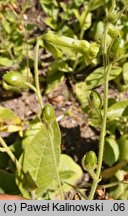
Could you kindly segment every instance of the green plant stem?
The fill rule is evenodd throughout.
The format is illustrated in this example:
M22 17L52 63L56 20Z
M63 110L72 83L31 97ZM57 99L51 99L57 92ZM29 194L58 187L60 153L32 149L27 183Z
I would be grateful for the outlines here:
M108 25L106 22L103 38L103 47L104 52L103 56L104 70L104 107L102 120L101 127L101 131L99 145L98 163L96 173L97 177L97 181L95 178L93 181L93 182L89 196L89 200L92 200L94 197L95 192L99 181L100 181L100 176L102 164L103 158L104 146L106 131L106 121L107 117L108 99L108 88L109 72L111 68L112 64L108 64L107 53L107 48L106 41Z
M18 161L15 157L13 153L12 153L7 145L1 136L0 137L0 142L2 146L5 151L9 156L11 159L15 164L18 171L21 171L21 167Z
M43 108L43 104L40 90L39 80L39 76L38 63L39 49L39 40L38 38L36 42L35 53L35 59L34 66L35 80L35 84L37 91L36 91L38 98L41 108L42 109Z
M27 86L37 94L38 94L37 91L37 89L31 84L27 82L25 82L26 86Z
M98 165L97 172L96 170L97 179L99 178L99 181L97 181L94 178L93 182L89 196L89 198L91 201L94 197L95 192L98 185L98 183L100 181L100 177L102 164L103 158L104 146L106 131L106 122L107 118L108 100L108 87L109 75L109 71L110 71L112 66L112 62L110 63L109 64L107 55L110 53L107 53L107 42L106 44L107 38L108 25L107 21L106 21L104 29L103 42L103 49L104 51L103 56L104 74L104 106L102 122L101 126L101 130L99 146L99 150ZM122 13L124 12L128 5L128 2L122 9L118 16L117 20L116 21L116 25L117 23L117 22L121 16ZM113 5L114 8L116 3L116 2L114 0Z

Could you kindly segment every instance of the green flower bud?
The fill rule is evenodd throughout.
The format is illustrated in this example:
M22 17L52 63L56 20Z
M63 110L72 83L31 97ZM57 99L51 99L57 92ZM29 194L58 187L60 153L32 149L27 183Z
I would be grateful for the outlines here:
M119 37L120 33L119 31L114 25L110 24L108 30L108 34L112 37L110 38L117 39L115 38Z
M100 109L102 106L102 99L98 92L94 90L92 90L89 96L89 101L91 106L97 109Z
M115 23L117 20L118 14L117 10L113 9L109 15L108 16L108 22L113 23Z
M51 123L55 118L55 113L53 108L50 104L46 104L42 111L41 115L41 119L48 123Z
M124 52L124 40L118 37L118 38L115 39L111 47L111 51L112 53L117 55L118 56L122 55Z
M4 75L3 76L3 80L7 85L18 88L22 88L26 87L25 81L23 76L19 72L11 71L9 72Z
M97 164L97 157L95 153L96 152L90 151L87 153L86 153L82 159L82 166L84 170L94 170L96 168Z

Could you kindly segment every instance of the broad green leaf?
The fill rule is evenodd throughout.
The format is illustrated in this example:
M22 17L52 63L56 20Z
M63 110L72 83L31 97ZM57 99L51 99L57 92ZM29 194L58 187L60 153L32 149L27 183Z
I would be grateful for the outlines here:
M71 184L72 185L74 186L77 180L81 178L82 176L82 171L81 167L77 164L75 162L71 157L65 154L61 154L60 159L59 168L58 166L59 171L59 175L61 179L62 183L62 188L63 192L67 192L72 189L72 188ZM51 199L55 199L55 196L59 193L58 188L58 187L55 181L54 181L50 188L49 187L49 191L51 190L50 194L51 198Z
M12 66L13 62L12 60L6 57L4 57L0 56L0 65L3 66L8 67Z
M122 135L118 141L118 142L120 153L119 159L122 160L127 160L128 162L128 135Z
M108 108L107 117L110 118L114 118L124 116L128 116L128 100L123 100L125 101L118 102L114 104Z
M11 33L11 27L10 22L9 22L5 19L2 20L2 25L6 33L9 34Z
M64 72L72 72L72 68L70 68L66 62L61 61L57 62L56 61L51 63L50 64L47 71L47 77L46 82L47 80L46 94L47 94L54 90L61 82L62 81L64 80Z
M78 82L80 83L76 83L75 88L76 86L76 96L82 107L83 108L85 108L88 104L88 99L90 92L88 89L88 88L85 82Z
M20 125L21 124L21 120L20 119L11 109L3 107L0 106L0 123L1 123L5 124L3 123L10 124L15 124Z
M45 4L51 4L55 1L51 0L40 0L40 3Z
M38 187L35 191L35 192L37 196L41 194L47 190L55 177L56 177L56 169L55 165L58 165L59 161L60 153L60 144L61 142L60 131L57 123L55 119L53 122L48 125L45 124L37 121L38 122L32 122L27 130L25 134L25 137L23 143L24 151L20 159L20 162L22 166L24 173L25 173L29 172ZM21 191L26 197L29 197L28 193L24 189L22 183L23 182L19 182L18 184ZM23 179L23 176L21 176L21 180Z
M55 20L52 19L54 18L48 17L44 20L44 21L46 25L50 27L51 29L55 30L57 26L57 24Z
M104 71L103 67L101 67L95 70L90 74L88 76L85 80L85 82L89 90L93 89L94 88L103 84L104 82ZM109 80L113 80L114 79L121 73L122 69L121 67L113 67L110 71L109 76Z
M90 33L91 37L95 39L95 41L98 41L102 39L102 37L104 30L104 23L101 21L100 21L96 23L93 23L92 27L90 31Z
M57 1L55 0L47 0L49 1L45 0L40 0L40 4L41 4L43 10L47 15L48 16L53 17L56 21L57 16L59 11Z
M89 13L87 12L88 8L89 7L84 7L82 14L80 14L78 9L73 9L73 11L76 17L80 24L80 29L81 27L84 31L88 29L91 25L91 16L92 18L91 13Z
M92 18L92 14L90 13L89 12L85 20L83 20L83 25L82 27L84 30L85 31L91 27ZM81 18L83 19L83 16ZM85 14L81 14L83 15Z
M107 138L105 143L104 156L104 161L107 165L112 166L119 158L119 148L117 143L114 139L110 138Z
M15 182L15 175L7 172L1 169L0 170L0 193L15 194L20 194L20 193L17 186Z
M81 25L81 16L79 12L79 10L75 9L73 9L73 12L75 16Z
M0 127L0 131L5 131L10 133L12 132L21 131L22 129L21 121L19 117L11 110L8 108L0 107L0 122L1 126Z
M42 42L44 43L44 47L50 52L52 53L53 57L57 59L61 59L62 58L62 54L61 50L56 48L53 44L49 43L47 43L47 41Z
M128 200L128 184L120 183L118 186L110 188L110 192L109 193L112 198L116 200ZM127 172L123 170L120 170L116 173L115 178L116 176L116 181L119 180L117 181L122 181L124 179L124 175L128 173Z
M61 157L59 165L59 174L62 181L69 183L73 185L74 185L74 184L76 181L77 180L82 176L82 171L81 167L77 164L75 162L71 157L65 154L62 154ZM69 185L68 187L65 183L63 186L65 192L68 188L69 190Z
M57 72L55 72L52 74L48 73L47 78L47 85L45 93L48 94L54 90L61 82L62 81L64 80L64 76L63 72L55 71Z

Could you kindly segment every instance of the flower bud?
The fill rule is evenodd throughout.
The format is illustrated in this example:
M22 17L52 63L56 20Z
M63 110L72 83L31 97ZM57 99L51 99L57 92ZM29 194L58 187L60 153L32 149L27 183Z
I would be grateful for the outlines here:
M49 123L50 122L52 122L55 118L55 113L53 108L50 104L46 104L42 111L41 115L41 119Z
M109 15L108 16L108 22L113 23L115 23L117 20L118 14L117 10L113 9Z
M118 38L115 39L111 47L111 51L112 53L117 55L118 56L122 55L124 52L124 40L118 37Z
M119 31L114 25L110 24L108 28L108 34L112 37L110 38L117 39L115 38L119 37L120 33Z
M91 106L97 109L100 109L102 106L102 99L98 92L94 90L92 90L89 96L89 101Z
M3 80L7 85L18 88L22 88L26 87L25 81L24 78L21 73L13 71L12 71L10 72L9 72L4 75L3 76Z
M95 153L96 152L90 151L86 153L82 159L82 166L84 170L94 170L96 168L97 164L97 157Z

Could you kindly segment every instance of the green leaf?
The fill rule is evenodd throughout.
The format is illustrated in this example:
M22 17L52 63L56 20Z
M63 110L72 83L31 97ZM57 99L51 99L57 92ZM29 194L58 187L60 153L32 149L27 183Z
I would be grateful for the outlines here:
M107 138L105 143L104 156L104 161L107 165L112 166L119 158L119 148L117 142L112 138Z
M128 116L128 100L123 100L125 101L118 102L114 104L108 108L107 117L110 118L114 118L124 116Z
M57 123L55 119L51 124L47 125L43 123L36 121L38 122L32 122L27 130L25 134L25 137L23 143L24 151L19 161L22 166L24 173L25 173L29 172L38 187L35 191L35 194L38 196L47 190L54 179L55 177L56 171L55 162L58 166L60 154L60 146L61 140L60 131ZM28 193L24 189L22 183L23 176L22 175L20 176L21 180L19 183L17 180L20 189L23 194L27 197L29 197Z
M128 184L120 183L118 186L114 187L113 186L111 190L110 188L110 193L109 191L110 197L111 197L116 200L128 200ZM116 176L116 181L122 181L124 179L124 175L128 173L127 172L123 170L120 170L116 173L115 178Z
M15 175L7 172L3 170L0 169L0 193L14 194L18 194L20 193L17 186L15 182Z
M19 124L17 125L21 124L21 120L20 119L11 109L3 107L0 106L0 123L13 124Z
M103 5L104 5L104 0L94 0L91 2L93 2L91 6L91 10L94 10L98 8ZM107 0L107 1L108 1L109 0Z
M52 18L51 17L47 17L44 21L46 25L50 27L51 29L55 30L57 26L57 25L56 21Z
M12 60L6 57L4 57L0 56L0 65L3 66L8 67L12 66L13 62Z
M45 93L47 94L53 91L61 82L62 81L64 80L64 72L72 72L72 68L68 66L69 65L65 62L61 61L57 62L56 61L51 63L50 64L47 71L47 80L46 78L47 84L46 91Z
M59 173L61 180L71 184L72 184L73 186L77 179L78 180L82 175L82 171L81 167L77 164L75 162L71 157L65 154L61 154L61 156L59 166ZM69 186L65 184L64 184L62 188L63 188L65 192L66 191L69 189Z
M118 141L118 142L120 153L119 159L122 160L127 160L128 162L128 135L122 135Z
M85 82L78 82L80 83L76 83L75 88L76 86L76 96L82 107L83 108L85 108L88 104L88 99L90 92L88 89L88 88Z
M58 169L59 169L59 173L62 183L62 188L63 192L67 192L72 189L72 187L71 185L75 186L74 185L78 179L80 179L82 176L82 171L81 167L77 164L75 162L71 157L65 154L61 154L60 159L60 161ZM51 189L51 193L50 191L49 193L51 199L55 199L55 196L59 193L58 188L58 187L55 181L54 181L50 188L49 187L49 192Z
M58 59L62 58L62 54L61 50L56 48L53 44L49 43L47 43L47 41L42 42L44 43L44 47L50 52L51 52L54 58Z
M88 76L85 80L85 82L89 90L101 85L104 83L104 69L105 68L101 67L95 70L90 74ZM121 73L122 69L121 67L113 67L110 71L109 76L109 80L113 80L114 79Z

